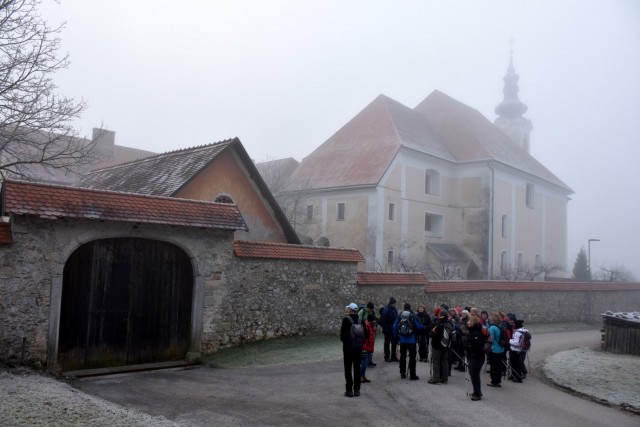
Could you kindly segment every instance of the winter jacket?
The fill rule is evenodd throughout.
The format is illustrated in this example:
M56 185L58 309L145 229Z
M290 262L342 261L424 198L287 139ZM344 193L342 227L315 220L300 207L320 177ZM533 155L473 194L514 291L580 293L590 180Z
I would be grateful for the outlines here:
M413 330L415 331L409 335L401 335L398 333L398 329L401 319L399 316L396 320L393 325L393 334L396 340L401 344L416 344L418 331L423 330L424 326L420 321L416 315L413 312L410 318L414 326Z
M420 335L428 335L429 333L429 329L428 329L431 324L431 318L427 312L426 311L424 312L417 312L416 315L421 324L425 327L417 333Z
M484 345L487 341L487 337L483 330L482 325L478 324L476 326L469 329L468 330L469 333L467 337L467 341L472 342L480 342L482 343L481 347L479 344L477 349L472 349L466 348L466 354L469 359L480 361L484 361L485 359Z
M524 333L529 331L523 327L516 330L512 339L509 340L510 347L511 351L519 352L522 351L522 344L524 340Z
M343 344L343 350L350 349L351 347L351 330L352 322L348 318L348 316L352 318L354 322L361 322L357 314L358 313L354 313L344 317L342 321L340 333L340 339ZM364 328L365 342L368 337L368 329L366 327Z
M381 323L384 318L386 323L382 324L381 325L385 334L393 334L393 326L398 316L397 309L391 305L387 305L383 310L381 317Z
M375 326L373 322L365 321L366 336L363 347L363 351L366 351L370 353L374 353L375 341Z
M489 332L492 344L491 351L493 353L504 353L505 351L504 347L499 344L500 338L500 329L497 325L490 324L489 328Z
M432 349L442 351L447 349L442 346L441 342L443 338L444 334L444 329L447 328L449 332L451 338L453 341L453 329L451 323L448 321L439 321L433 324L430 334L431 340Z

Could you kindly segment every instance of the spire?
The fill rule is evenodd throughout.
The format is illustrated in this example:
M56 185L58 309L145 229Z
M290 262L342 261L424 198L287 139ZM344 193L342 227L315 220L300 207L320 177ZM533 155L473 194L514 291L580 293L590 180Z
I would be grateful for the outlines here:
M508 118L515 118L523 115L529 108L519 100L518 95L519 90L518 83L519 76L516 74L513 62L513 39L511 39L510 59L507 73L504 78L504 89L503 87L504 98L502 102L495 108L495 112L501 117Z
M513 64L513 38L510 42L511 45L509 65L507 69L507 73L504 78L504 89L503 87L504 99L494 110L499 117L493 123L518 144L522 148L528 153L529 151L529 135L533 127L530 121L522 115L528 111L527 105L521 102L518 97L519 88L518 83L519 76L515 73L515 68Z

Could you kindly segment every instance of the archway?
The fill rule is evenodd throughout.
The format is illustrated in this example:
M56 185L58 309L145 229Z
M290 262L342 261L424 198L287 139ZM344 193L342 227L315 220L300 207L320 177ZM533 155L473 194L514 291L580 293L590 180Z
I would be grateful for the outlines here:
M58 362L63 370L84 369L183 359L189 349L193 285L193 270L188 256L177 246L165 242L140 238L112 238L93 241L83 245L71 254L64 267L58 347Z

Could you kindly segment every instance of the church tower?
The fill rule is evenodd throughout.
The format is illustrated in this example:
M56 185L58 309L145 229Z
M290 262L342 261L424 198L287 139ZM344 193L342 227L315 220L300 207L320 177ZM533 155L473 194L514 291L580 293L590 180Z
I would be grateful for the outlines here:
M504 78L504 99L495 109L495 113L499 116L493 123L506 134L528 153L530 148L530 133L533 128L531 121L522 115L528 111L527 105L521 102L518 97L519 88L518 83L519 76L515 73L515 69L513 63L513 52L511 49L510 56L510 60L507 72Z

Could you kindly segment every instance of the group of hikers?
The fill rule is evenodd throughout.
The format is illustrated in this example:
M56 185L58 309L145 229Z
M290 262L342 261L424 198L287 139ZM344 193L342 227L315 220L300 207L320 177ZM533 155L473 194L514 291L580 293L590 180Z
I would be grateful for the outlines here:
M485 361L489 367L490 381L486 384L491 387L501 387L502 377L521 384L528 374L525 363L531 343L531 334L524 326L524 322L512 313L479 311L476 307L450 307L444 303L435 309L432 316L428 313L425 305L419 304L414 312L409 303L405 303L401 312L396 307L396 300L392 296L387 304L376 313L374 304L370 302L363 306L353 303L346 306L347 313L341 324L340 338L343 343L344 369L346 384L345 397L360 396L360 384L370 382L366 375L367 368L377 366L373 359L376 331L381 327L384 337L384 362L399 362L400 377L404 379L419 380L416 370L417 361L430 363L430 373L429 384L447 384L451 371L456 370L466 373L472 385L471 401L481 400L482 396L480 374Z

